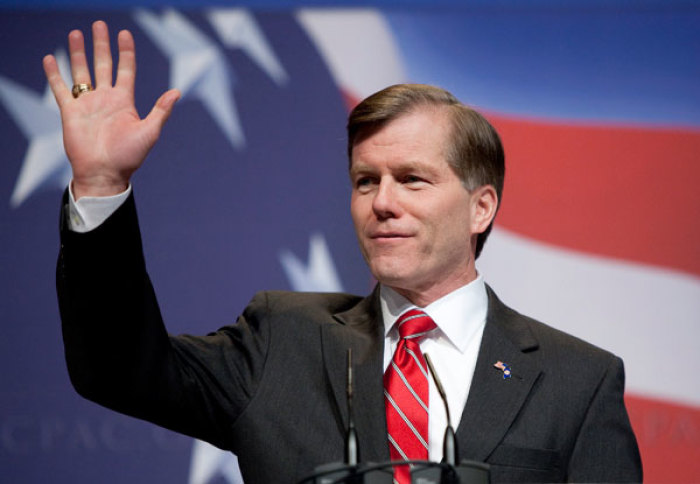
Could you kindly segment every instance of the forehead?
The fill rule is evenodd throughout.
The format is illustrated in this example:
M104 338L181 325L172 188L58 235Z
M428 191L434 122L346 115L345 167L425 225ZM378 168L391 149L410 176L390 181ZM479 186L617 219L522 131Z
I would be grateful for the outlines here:
M447 110L443 107L423 106L405 114L401 115L382 126L359 136L353 146L350 163L351 170L355 164L364 164L379 160L401 160L407 163L428 162L433 162L439 159L445 160L445 156L451 131L451 125Z

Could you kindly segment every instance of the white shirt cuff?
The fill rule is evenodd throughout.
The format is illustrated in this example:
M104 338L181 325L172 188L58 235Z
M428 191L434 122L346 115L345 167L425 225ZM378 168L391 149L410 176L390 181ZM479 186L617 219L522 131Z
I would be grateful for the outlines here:
M76 201L72 191L72 179L69 185L69 207L68 228L72 231L80 233L91 231L99 226L122 205L132 191L130 184L125 191L117 195L102 197L82 197Z

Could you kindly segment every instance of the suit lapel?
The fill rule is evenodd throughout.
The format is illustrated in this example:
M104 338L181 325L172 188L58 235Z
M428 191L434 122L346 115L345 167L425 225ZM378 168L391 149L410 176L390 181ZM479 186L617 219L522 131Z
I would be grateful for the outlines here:
M538 363L528 356L528 352L537 349L538 343L519 314L511 310L501 303L490 288L488 288L489 300L488 315L470 391L457 432L458 443L461 457L484 462L503 438L525 401L541 371ZM493 366L500 360L511 368L511 378L504 378L504 372Z
M378 289L371 296L362 300L358 305L347 311L333 316L342 324L323 325L321 329L322 349L328 378L341 418L344 431L347 426L348 418L346 386L347 382L347 349L352 348L354 387L353 413L359 441L360 459L366 462L371 461L376 462L388 460L389 456L386 434L386 420L384 408L383 385L383 329L382 320L378 310Z
M459 451L462 458L485 461L502 439L521 408L542 370L536 359L527 354L537 349L538 344L522 316L503 305L488 286L489 300L488 315L470 391L457 432ZM384 335L378 300L378 289L373 294L348 311L333 315L341 324L328 324L321 327L322 350L328 379L342 424L341 432L347 427L348 417L346 392L347 372L347 349L352 347L354 376L354 416L360 445L360 459L365 462L382 462L390 459L386 437L386 419L384 405L382 376ZM498 361L508 364L513 372L511 378L504 379L502 371L493 366Z

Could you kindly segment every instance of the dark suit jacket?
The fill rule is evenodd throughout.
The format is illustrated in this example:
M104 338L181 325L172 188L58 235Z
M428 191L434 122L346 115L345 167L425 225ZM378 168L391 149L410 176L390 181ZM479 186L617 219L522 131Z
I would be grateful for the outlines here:
M316 465L341 460L347 417L345 391L346 349L353 348L355 372L355 413L361 460L378 462L389 460L382 385L383 325L376 291L367 298L343 294L309 294L270 292L257 294L235 324L204 337L167 335L144 264L133 196L100 227L86 234L71 233L63 225L57 280L67 363L73 385L81 395L108 407L209 442L237 454L246 483L295 482L311 473ZM623 402L624 374L620 358L526 317L504 306L489 288L489 311L471 389L457 433L461 457L490 463L493 481L641 481L641 462ZM492 365L500 359L513 369L509 380Z

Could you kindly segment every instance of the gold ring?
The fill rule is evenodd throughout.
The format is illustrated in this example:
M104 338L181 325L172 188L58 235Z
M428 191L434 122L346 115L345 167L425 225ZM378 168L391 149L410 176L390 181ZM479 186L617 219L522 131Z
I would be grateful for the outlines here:
M82 83L78 84L74 84L71 91L74 98L77 98L83 93L91 91L94 89L91 84L87 83Z

